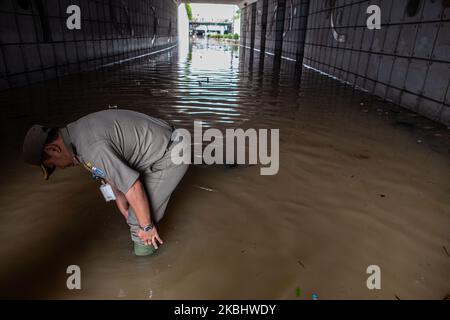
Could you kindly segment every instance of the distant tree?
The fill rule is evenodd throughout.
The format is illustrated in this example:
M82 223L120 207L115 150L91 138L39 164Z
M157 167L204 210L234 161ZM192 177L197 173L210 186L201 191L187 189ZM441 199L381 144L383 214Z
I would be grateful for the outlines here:
M233 20L237 20L240 19L241 11L238 9L235 14L233 18Z
M191 6L189 2L186 2L185 6L187 15L188 17L188 19L191 23L193 19L192 10Z

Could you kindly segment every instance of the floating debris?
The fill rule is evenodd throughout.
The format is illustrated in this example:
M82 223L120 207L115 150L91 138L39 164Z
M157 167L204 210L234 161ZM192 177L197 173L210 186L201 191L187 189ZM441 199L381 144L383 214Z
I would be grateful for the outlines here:
M161 89L152 89L151 92L153 94L165 94L169 93L169 90Z
M443 247L444 251L449 258L450 256L450 255L446 247L444 245Z
M297 262L301 267L306 268L304 264L299 260Z
M126 297L126 294L124 290L122 289L120 289L117 296L118 298L122 298Z
M369 159L370 157L368 155L362 154L354 154L353 156L360 159Z
M217 190L216 190L209 188L197 185L191 185L195 188L210 192L217 192Z

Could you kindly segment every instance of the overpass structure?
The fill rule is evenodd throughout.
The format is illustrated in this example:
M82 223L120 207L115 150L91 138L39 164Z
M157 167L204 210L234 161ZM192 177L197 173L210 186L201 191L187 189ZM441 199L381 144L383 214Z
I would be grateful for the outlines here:
M193 35L201 36L211 34L211 33L218 34L226 34L233 33L233 23L231 22L212 22L194 21L189 23L190 33Z

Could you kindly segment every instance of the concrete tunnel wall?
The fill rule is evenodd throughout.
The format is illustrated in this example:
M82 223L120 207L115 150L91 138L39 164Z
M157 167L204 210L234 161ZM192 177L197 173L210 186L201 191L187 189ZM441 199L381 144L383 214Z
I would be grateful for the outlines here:
M444 124L450 125L450 0L292 0L249 0L242 5L241 44L263 55L268 54L310 66ZM168 48L177 43L177 0L0 0L0 91L96 68L130 58ZM370 30L366 28L367 7L374 4L381 7L382 30ZM81 8L82 30L70 30L66 27L67 7L74 4ZM337 41L330 26L332 18L335 23L335 31L343 37L344 41Z
M0 90L3 90L93 69L126 59L158 51L177 44L177 15L178 1L174 0L35 0L0 0ZM66 26L66 20L70 15L65 12L70 5L78 5L81 10L81 30L69 30Z
M450 0L362 0L259 0L242 7L241 34L241 45L283 59L300 62L368 91L384 99L391 101L438 122L450 125ZM370 5L378 5L381 9L381 30L368 30L366 22L369 15L365 12ZM335 25L335 36L331 25L331 18Z

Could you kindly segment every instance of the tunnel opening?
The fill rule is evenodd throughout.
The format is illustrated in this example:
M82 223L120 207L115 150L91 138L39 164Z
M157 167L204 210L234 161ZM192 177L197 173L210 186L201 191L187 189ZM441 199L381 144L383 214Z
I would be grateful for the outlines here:
M190 39L218 39L239 41L240 32L240 11L238 5L226 4L192 3L187 2L179 5L178 16L179 23L178 28L180 41L186 41Z

